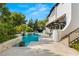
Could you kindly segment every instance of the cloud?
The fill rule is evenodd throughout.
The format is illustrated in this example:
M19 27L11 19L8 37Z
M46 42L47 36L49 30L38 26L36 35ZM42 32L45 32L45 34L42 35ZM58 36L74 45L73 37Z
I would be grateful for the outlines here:
M47 5L43 4L37 4L33 6L28 9L27 12L30 16L34 18L35 17L40 17L41 16L42 18L43 15L47 15L48 13L49 8L50 9Z
M35 16L36 14L37 16L39 12L35 11L36 12L31 13L31 15Z
M34 15L40 12L42 12L48 10L48 6L44 4L36 4L35 6L31 7L27 10L27 13L32 13Z
M36 8L34 7L32 7L27 10L32 11L36 10Z
M46 7L48 5L42 4L38 4L35 6L39 8L42 7Z
M18 9L14 8L16 9L10 9L11 12L14 12Z
M48 7L48 6L44 4L40 4L36 5L36 6L39 12L40 11L44 11L49 8Z
M17 3L15 4L8 4L8 6L10 10L10 11L14 11L23 13L26 17L28 19L33 18L34 19L38 18L39 19L43 18L47 16L52 6L52 4L42 3L19 3L21 4Z
M46 17L49 12L50 8L47 4L35 4L35 5L28 8L26 12L27 15L28 13L29 17L29 18L33 18L34 19L39 18L40 19L44 17Z
M48 9L46 7L42 7L38 9L40 10L38 11L44 11Z

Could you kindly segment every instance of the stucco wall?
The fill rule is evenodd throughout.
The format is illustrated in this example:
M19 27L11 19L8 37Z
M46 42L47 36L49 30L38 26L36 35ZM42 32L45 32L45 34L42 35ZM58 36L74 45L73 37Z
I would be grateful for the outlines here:
M62 4L62 3L58 5L57 10L57 18L64 14L65 12L66 16L65 18L66 22L66 25L64 29L63 30L68 26L71 21L71 3L66 3ZM60 20L61 20L61 19L60 18Z
M69 25L67 25L67 27L64 30L61 31L61 35L60 35L62 37L73 31L73 30L75 30L76 28L79 28L79 3L74 3L71 5L71 13L68 13L67 15L69 14L71 14L71 19L70 19L71 21L70 22ZM69 20L69 19L66 19ZM68 11L69 11L69 10ZM68 18L68 17L67 17ZM68 21L67 21L68 22ZM72 39L72 38L71 39Z
M65 19L66 21L66 26L61 30L59 30L59 39L60 39L68 34L77 28L79 28L79 3L72 3L74 4L68 3L60 3L57 7L57 16L56 14L57 18L59 17L63 14L66 13ZM55 18L52 16L51 16L53 12L52 12L50 16L49 17L49 21L52 21L56 19L56 18ZM61 19L60 18L60 20L61 20ZM72 38L71 37L71 39L72 39Z
M56 15L52 15L54 16L50 16L48 19L48 25L50 23L56 19Z
M72 19L71 24L71 28L74 28L71 30L77 29L75 28L79 28L79 3L73 3L72 6Z
M65 13L67 15L65 16L66 26L61 30L60 31L60 39L67 34L70 33L70 26L69 28L71 21L71 5L73 4L69 3L66 3L62 4L63 3L59 4L58 8L57 9L57 17L58 17Z
M53 10L52 12L48 19L49 21L50 22L56 20L56 18L60 17L61 16L65 13L66 14L65 18L64 18L66 22L66 26L61 30L58 31L60 31L59 34L59 39L61 39L61 38L69 33L70 33L71 29L72 24L71 26L70 22L71 24L71 5L73 4L69 3L60 3L56 8L56 9L55 13L56 11L55 16L54 18L52 14L53 14ZM61 19L60 18L60 20L61 20Z
M56 19L56 14L57 12L55 7L48 18L48 23L50 23Z

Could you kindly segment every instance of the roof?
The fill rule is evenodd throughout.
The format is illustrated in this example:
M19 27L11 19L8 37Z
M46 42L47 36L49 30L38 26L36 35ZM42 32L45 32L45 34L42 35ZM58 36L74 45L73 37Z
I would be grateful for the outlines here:
M46 17L49 17L51 13L54 9L57 5L58 6L59 3L56 3L52 8L50 11L49 15Z
M45 25L48 26L50 24L51 24L56 21L58 20L62 20L60 19L66 16L66 13L63 14L57 18L53 21Z

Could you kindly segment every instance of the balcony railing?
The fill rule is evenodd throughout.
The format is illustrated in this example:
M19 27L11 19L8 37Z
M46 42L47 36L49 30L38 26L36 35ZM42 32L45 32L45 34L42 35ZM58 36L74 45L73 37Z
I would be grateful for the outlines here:
M63 39L68 38L68 40L69 46L76 41L79 40L79 28L78 28L74 30L62 38Z

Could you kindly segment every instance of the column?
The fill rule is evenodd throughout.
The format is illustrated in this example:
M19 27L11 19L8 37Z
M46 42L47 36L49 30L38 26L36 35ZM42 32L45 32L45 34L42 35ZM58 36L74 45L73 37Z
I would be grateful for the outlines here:
M58 40L59 42L59 30L55 29L53 31L52 37L53 41L57 42Z
M46 32L46 33L50 33L50 29L46 27L45 26Z

